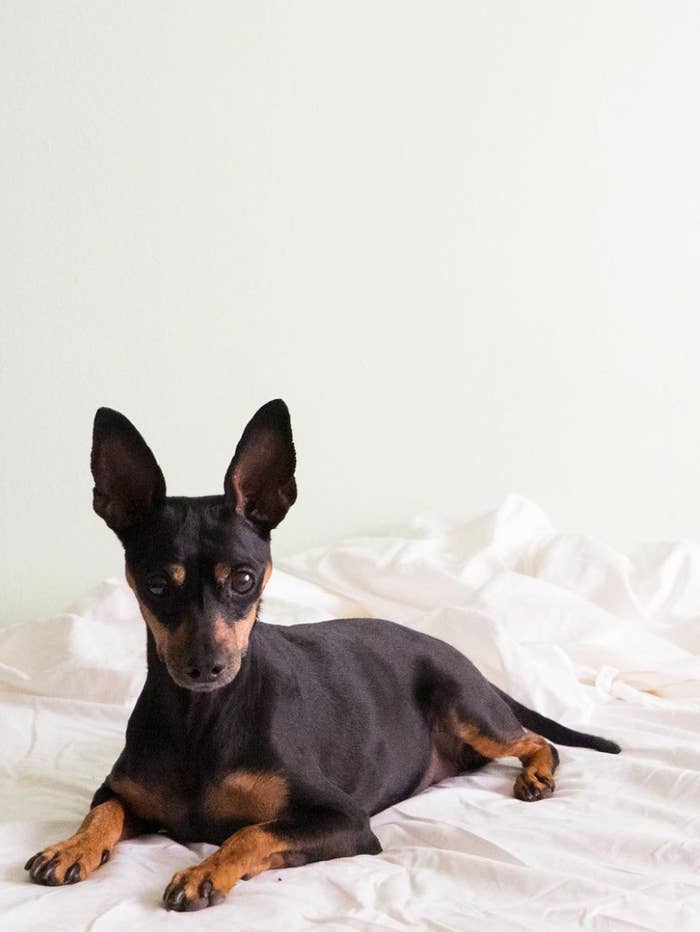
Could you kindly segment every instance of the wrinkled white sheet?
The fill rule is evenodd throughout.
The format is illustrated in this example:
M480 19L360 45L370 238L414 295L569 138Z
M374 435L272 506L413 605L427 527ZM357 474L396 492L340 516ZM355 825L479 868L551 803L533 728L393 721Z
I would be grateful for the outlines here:
M182 846L158 834L120 843L110 862L83 883L61 889L28 884L22 865L31 853L72 833L122 746L126 719L143 680L145 634L127 584L111 578L61 616L0 630L0 929L5 930L209 929L284 930L448 929L463 930L621 929L700 930L700 544L685 541L647 546L630 558L584 536L557 533L537 506L512 496L495 512L470 520L449 520L432 514L416 519L401 536L357 538L278 562L267 590L262 617L282 624L354 615L388 617L446 639L465 652L489 677L525 703L565 723L615 738L625 749L618 757L562 747L555 796L529 805L511 797L516 761L495 763L473 775L452 778L376 816L372 823L385 852L267 873L236 887L222 905L194 914L166 913L158 901L173 872L213 851L207 844Z

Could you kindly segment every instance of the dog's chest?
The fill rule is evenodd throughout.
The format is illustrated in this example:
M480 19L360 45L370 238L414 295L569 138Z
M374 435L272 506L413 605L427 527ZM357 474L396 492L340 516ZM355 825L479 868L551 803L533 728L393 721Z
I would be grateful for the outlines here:
M124 802L132 814L157 828L162 828L179 841L204 841L219 844L235 830L244 825L268 821L278 816L287 805L289 796L287 781L281 774L242 767L237 767L212 778L202 776L193 784L188 785L174 772L167 777L141 775L134 777L123 774L111 776L108 781L111 788Z

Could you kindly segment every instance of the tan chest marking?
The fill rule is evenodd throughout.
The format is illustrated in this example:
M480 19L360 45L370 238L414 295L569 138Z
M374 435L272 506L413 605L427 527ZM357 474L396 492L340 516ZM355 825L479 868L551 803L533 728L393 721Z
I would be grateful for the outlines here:
M274 819L286 806L288 799L288 788L285 780L276 774L246 770L237 770L225 776L223 780L207 787L204 798L204 812L212 818L237 818L252 822L264 822Z
M183 802L161 791L150 788L128 777L117 777L109 781L110 787L124 802L132 813L138 817L147 821L153 821L164 825L180 819L186 814L186 806Z

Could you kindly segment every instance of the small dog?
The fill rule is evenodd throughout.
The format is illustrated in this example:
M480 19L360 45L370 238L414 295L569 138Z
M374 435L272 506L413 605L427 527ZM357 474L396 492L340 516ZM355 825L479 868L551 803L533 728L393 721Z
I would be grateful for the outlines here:
M246 426L224 478L224 495L168 498L164 478L153 454L135 427L120 412L100 407L95 416L91 465L94 481L94 509L119 538L125 549L126 575L147 626L147 678L128 722L124 749L92 801L90 811L74 835L32 856L25 866L32 881L49 885L75 884L106 862L119 840L163 829L176 840L220 845L204 862L176 873L162 895L167 910L190 911L220 903L236 882L263 871L363 853L378 853L382 849L370 826L370 816L446 777L474 770L499 757L518 757L522 764L513 789L519 800L536 801L553 793L558 753L547 740L616 754L621 749L611 741L573 731L528 709L491 684L461 653L439 640L387 620L347 619L286 627L258 622L261 597L271 572L270 535L296 499L295 455L288 409L281 399L265 404Z

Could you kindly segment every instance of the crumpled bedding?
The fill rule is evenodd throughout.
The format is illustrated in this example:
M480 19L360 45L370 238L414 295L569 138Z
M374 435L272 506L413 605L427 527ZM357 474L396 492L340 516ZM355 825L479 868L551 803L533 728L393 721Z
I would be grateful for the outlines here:
M125 724L145 674L145 632L134 598L123 580L108 579L58 617L0 628L0 913L3 932L19 930L203 929L288 930L452 929L457 930L628 929L683 930L700 929L700 544L690 541L658 543L626 556L584 535L558 533L538 506L512 495L496 510L469 520L422 514L395 536L354 538L276 562L263 605L262 619L284 624L351 616L386 617L445 639L467 654L488 677L526 704L571 726L613 738L624 747L619 757L562 747L555 796L537 803L523 804L511 796L517 761L499 761L474 774L451 778L375 816L372 823L384 853L267 872L234 888L222 905L194 914L167 913L158 903L171 874L211 853L210 844L181 845L160 834L121 842L109 862L83 883L60 889L29 884L22 865L33 852L74 832L93 795L122 748Z

